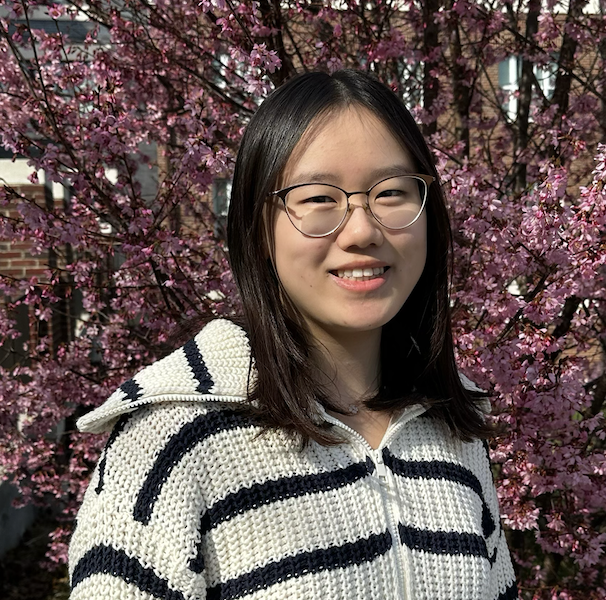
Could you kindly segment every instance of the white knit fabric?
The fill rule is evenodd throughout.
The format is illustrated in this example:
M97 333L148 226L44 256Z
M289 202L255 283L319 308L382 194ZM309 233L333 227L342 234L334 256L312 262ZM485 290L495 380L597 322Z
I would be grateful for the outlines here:
M374 451L360 436L341 427L346 442L331 448L312 443L302 451L283 431L270 431L260 436L260 428L235 409L245 400L250 375L250 351L244 331L229 321L218 320L208 324L194 340L125 383L101 407L79 420L81 430L98 432L114 428L83 501L69 553L73 600L181 600L224 599L267 600L300 599L515 600L517 595L509 553L499 521L497 500L485 447L481 442L464 443L453 438L444 425L425 415L420 407L410 408L391 424L380 447Z

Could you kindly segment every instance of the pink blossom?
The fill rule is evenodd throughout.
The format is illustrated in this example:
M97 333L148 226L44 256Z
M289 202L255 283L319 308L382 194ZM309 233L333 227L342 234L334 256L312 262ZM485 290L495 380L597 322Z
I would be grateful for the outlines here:
M156 15L97 2L98 18L108 26L110 44L96 44L102 33L91 32L81 44L71 43L69 36L16 30L11 41L16 51L26 52L29 38L37 40L38 68L24 71L6 38L0 42L0 143L16 156L29 156L30 184L37 184L36 172L70 190L65 199L34 201L23 188L0 181L0 244L28 244L28 255L46 263L34 278L0 269L0 293L9 300L0 309L0 337L30 357L10 371L0 365L0 469L21 489L21 502L45 503L49 494L57 499L66 517L50 540L49 561L64 563L70 527L103 441L67 429L57 440L57 424L99 404L119 383L166 350L167 340L178 325L201 315L233 314L237 299L208 196L217 177L228 181L243 128L261 99L294 70L361 68L370 70L401 94L424 129L436 158L453 223L455 267L451 297L458 366L491 397L493 420L505 430L490 446L505 526L517 530L512 547L522 586L529 598L603 599L606 568L603 499L606 495L604 407L598 404L604 371L606 148L599 138L599 98L580 60L580 48L598 48L606 32L591 14L570 20L553 14L551 0L540 11L538 32L532 40L510 35L512 23L506 10L470 0L458 1L431 16L439 35L435 47L425 45L428 27L418 3L404 2L396 12L386 2L362 12L358 3L321 4L287 1L265 14L258 3L228 3L223 0L157 0ZM574 81L565 113L547 97L532 96L528 144L519 141L519 122L502 111L506 95L495 78L488 87L485 79L509 56L520 56L546 70L557 56L565 33L580 46L572 66ZM55 341L43 324L66 312L76 310L73 335ZM4 2L8 20L21 20L40 3ZM14 315L26 314L35 332L24 347ZM559 567L557 588L547 586L546 555ZM68 16L64 4L50 4L46 10L54 20ZM470 94L461 105L462 89Z

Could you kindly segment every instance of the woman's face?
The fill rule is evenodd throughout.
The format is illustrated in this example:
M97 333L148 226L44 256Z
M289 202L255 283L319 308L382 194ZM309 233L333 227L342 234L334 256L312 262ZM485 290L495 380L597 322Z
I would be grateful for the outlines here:
M319 339L329 336L335 338L351 333L377 330L393 318L404 304L420 277L425 265L427 248L426 212L410 227L398 231L386 229L360 206L365 206L366 196L360 194L350 197L350 204L355 207L338 230L326 237L314 238L305 236L292 225L279 198L273 218L273 257L277 274L288 296L304 317L313 335ZM300 183L314 182L329 183L349 191L367 190L377 182L397 172L401 174L417 172L412 158L381 121L365 108L350 107L329 116L300 147L295 148L281 179L281 188ZM377 275L359 277L355 270L374 269Z

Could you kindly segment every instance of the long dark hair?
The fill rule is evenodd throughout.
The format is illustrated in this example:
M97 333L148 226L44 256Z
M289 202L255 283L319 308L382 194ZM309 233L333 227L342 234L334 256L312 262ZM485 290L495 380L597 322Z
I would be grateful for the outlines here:
M343 70L330 74L317 72L298 75L276 90L265 100L251 120L243 137L236 162L227 227L227 239L232 270L241 295L245 326L248 332L257 373L256 383L250 393L256 415L266 427L277 427L299 434L304 442L312 439L322 444L333 444L341 441L317 416L317 401L334 410L338 408L319 385L312 353L313 342L303 320L291 303L287 304L271 261L267 257L264 206L269 194L277 188L278 181L294 148L311 125L331 113L349 106L365 107L379 118L412 156L420 173L436 176L436 182L430 186L427 206L427 260L420 279L401 310L381 331L381 380L378 394L365 402L368 408L374 410L392 410L422 401L428 405L428 414L446 423L457 437L465 441L487 436L489 431L475 401L462 385L456 368L450 322L449 291L452 239L448 215L433 158L416 123L401 101L392 91L369 74L351 70Z

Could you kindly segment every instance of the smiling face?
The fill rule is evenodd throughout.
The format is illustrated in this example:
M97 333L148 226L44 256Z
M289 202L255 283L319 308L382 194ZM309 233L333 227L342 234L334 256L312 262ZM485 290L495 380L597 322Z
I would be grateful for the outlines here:
M366 197L360 193L349 198L353 209L339 229L328 236L319 238L308 237L298 231L291 223L280 200L276 198L273 213L273 261L284 291L300 312L316 339L338 338L351 333L376 332L396 315L407 299L421 276L425 265L427 250L426 212L414 224L403 230L387 230L362 208L366 203ZM380 120L364 107L349 107L332 114L294 149L279 183L282 188L301 183L329 183L349 191L366 190L381 180L392 175L417 172L412 158Z

